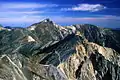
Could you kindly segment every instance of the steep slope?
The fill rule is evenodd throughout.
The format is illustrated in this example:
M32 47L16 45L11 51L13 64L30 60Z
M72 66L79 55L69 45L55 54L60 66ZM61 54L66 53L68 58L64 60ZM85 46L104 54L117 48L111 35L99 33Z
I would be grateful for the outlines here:
M1 28L0 33L0 79L3 80L120 80L120 74L119 76L120 68L120 56L119 51L120 53L119 31L102 28L97 27L92 25L76 25L63 27L55 24L55 23L48 19L32 25L27 28Z
M86 24L84 25L75 25L75 27L76 27L78 31L80 31L85 38L90 42L93 42L99 44L99 45L107 47L112 48L119 52L120 54L120 49L119 51L120 45L120 41L119 43L120 39L120 31L118 30L114 30L105 28L101 28L93 25Z

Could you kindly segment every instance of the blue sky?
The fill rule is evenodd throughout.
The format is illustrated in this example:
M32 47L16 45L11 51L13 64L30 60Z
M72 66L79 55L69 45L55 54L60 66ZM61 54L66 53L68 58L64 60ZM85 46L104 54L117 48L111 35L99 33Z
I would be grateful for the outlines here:
M44 19L49 18L58 24L63 25L81 24L92 24L103 27L116 28L120 28L120 1L118 0L0 0L0 24L2 24L4 26L13 26L22 27L26 27L34 23L39 22Z

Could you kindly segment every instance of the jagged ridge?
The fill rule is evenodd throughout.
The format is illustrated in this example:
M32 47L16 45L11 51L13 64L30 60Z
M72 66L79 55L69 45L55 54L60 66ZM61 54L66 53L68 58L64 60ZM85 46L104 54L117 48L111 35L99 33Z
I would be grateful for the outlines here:
M93 25L87 25L89 24L81 25L76 25L63 27L56 24L47 18L46 20L34 24L27 28L1 28L0 31L0 52L1 56L0 61L1 66L0 68L1 72L0 75L0 79L7 80L35 80L33 79L40 80L92 80L107 80L105 79L114 80L119 80L120 64L119 55L120 50L119 44L120 46L119 37L120 32L118 31L104 28L100 28Z

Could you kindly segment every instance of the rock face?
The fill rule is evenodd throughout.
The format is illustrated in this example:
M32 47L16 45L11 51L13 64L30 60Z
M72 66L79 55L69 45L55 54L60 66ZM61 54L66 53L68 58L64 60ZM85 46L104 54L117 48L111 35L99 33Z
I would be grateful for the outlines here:
M40 22L32 25L27 28L5 28L1 27L0 30L0 80L120 80L120 48L120 32L119 30L115 30L103 28L95 27L97 26L87 24L81 25L75 25L63 27L55 24L55 23L48 19L45 20Z

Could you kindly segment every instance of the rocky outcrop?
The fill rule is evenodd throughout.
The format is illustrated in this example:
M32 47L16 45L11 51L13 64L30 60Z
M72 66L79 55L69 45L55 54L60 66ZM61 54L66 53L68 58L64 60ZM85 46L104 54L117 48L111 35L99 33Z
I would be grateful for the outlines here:
M3 80L120 80L120 74L119 76L120 68L120 53L119 55L120 50L118 49L120 49L119 44L120 46L119 37L119 31L109 29L101 28L91 25L86 24L84 25L76 25L63 27L56 24L47 18L46 20L39 22L41 23L36 23L27 28L1 28L0 31L0 79Z
M120 45L120 41L119 43L120 39L120 31L118 30L114 30L105 28L101 28L93 25L85 24L83 25L75 25L75 27L76 27L79 32L80 30L80 32L84 38L85 37L89 42L93 42L105 47L113 48L114 49L118 52L120 53L120 49L119 51Z
M21 66L23 67L21 67L17 65L12 61L11 60L8 56L4 55L0 58L0 79L3 80L66 80L68 79L64 76L66 75L63 75L61 71L55 67L51 65L47 65L33 64L29 63L29 64L27 63L23 65Z

